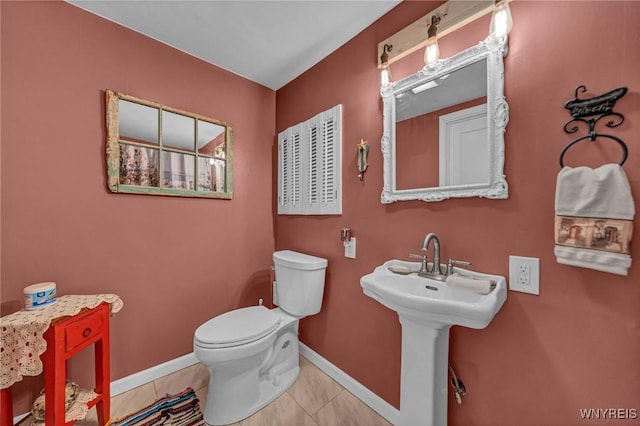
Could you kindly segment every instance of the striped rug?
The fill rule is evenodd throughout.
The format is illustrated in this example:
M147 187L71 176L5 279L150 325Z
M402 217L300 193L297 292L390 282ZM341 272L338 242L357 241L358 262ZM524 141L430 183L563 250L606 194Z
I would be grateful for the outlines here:
M193 389L188 388L184 391L175 395L167 395L157 400L150 405L138 411L110 423L109 426L156 426L160 425L185 426L206 426L200 409L199 402Z

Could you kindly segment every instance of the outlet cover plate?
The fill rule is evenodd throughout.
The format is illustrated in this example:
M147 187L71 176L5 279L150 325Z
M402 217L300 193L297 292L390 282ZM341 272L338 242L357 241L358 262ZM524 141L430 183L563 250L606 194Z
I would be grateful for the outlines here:
M518 291L536 295L540 295L540 285L539 281L540 273L539 264L540 262L538 258L523 257L517 256L509 256L509 290Z

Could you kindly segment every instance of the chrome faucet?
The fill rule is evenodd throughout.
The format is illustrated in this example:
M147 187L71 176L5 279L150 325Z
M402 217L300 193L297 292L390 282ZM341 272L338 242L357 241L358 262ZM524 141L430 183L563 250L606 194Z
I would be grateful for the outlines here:
M441 268L440 259L440 243L439 239L435 233L430 233L426 235L421 248L421 251L428 251L429 245L433 240L434 252L433 265L431 270L428 270L428 264L426 272L432 275L443 275Z
M435 233L430 233L426 235L421 248L421 252L428 252L430 243L433 241L434 251L434 255L431 268L429 268L429 264L426 253L422 255L414 254L409 254L409 257L421 259L421 267L417 274L420 276L438 280L445 281L448 276L454 273L453 269L455 265L471 265L471 262L453 259L449 259L445 267L440 262L440 243L439 239Z

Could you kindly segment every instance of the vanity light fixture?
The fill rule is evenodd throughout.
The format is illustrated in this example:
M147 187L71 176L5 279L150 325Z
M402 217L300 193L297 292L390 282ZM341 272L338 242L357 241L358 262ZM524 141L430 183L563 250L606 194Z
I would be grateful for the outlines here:
M440 17L434 14L431 19L431 23L429 27L427 32L428 36L427 44L425 50L424 59L426 65L432 65L438 61L439 57L439 48L437 40L437 26L440 22Z
M427 81L427 82L412 89L411 90L413 94L418 94L426 90L439 86L442 82L444 80L449 77L450 74L446 74L434 80Z
M434 79L412 89L411 90L413 94L418 94L424 91L438 86L439 85Z
M405 57L415 52L422 51L427 44L429 35L425 28L425 22L427 27L436 16L437 21L437 37L441 38L490 13L494 11L508 10L506 3L512 0L477 0L469 1L449 0L432 10L393 35L379 42L377 48L377 67L380 71L383 67L384 45L394 46L393 50L386 56L388 66Z
M507 36L507 35L511 30L513 22L509 6L507 0L495 0L494 8L491 20L489 33L492 38L497 39L501 39Z
M381 87L385 87L389 85L391 81L391 74L388 62L389 57L388 53L392 50L393 46L386 43L383 47L383 52L380 58L381 63L380 82Z

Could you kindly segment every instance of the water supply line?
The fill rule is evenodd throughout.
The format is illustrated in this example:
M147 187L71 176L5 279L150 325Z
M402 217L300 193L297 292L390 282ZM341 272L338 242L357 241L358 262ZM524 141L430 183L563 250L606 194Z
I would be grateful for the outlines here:
M464 384L457 376L451 365L452 364L448 364L449 371L451 372L452 378L451 383L454 390L454 396L458 405L462 403L462 397L466 395L466 388Z

